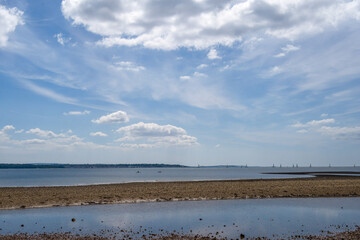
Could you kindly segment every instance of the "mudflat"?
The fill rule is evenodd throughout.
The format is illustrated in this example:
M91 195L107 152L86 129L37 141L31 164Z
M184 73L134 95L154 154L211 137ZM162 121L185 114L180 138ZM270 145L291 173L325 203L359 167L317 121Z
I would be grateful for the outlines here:
M170 182L150 182L76 186L48 187L8 187L0 188L0 209L10 209L63 206L80 205L141 202L158 201L208 200L227 199L272 198L337 197L360 197L360 177L338 176L323 176L321 177L286 179L237 180L208 181Z

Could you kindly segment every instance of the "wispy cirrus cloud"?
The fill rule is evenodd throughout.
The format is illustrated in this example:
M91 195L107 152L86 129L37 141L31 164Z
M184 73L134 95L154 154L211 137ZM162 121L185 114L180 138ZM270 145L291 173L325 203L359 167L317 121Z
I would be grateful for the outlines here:
M118 61L120 62L115 62L111 67L116 70L121 71L128 71L137 72L142 71L146 69L144 66L138 65L133 62L127 61Z
M42 87L39 86L29 81L21 81L24 87L40 95L47 97L56 101L59 102L71 104L78 104L76 99L72 98L73 97L68 97L54 91L53 90Z
M327 119L317 120L313 120L305 123L296 123L290 126L297 128L301 128L312 127L322 125L328 124L335 123L335 119L331 118Z
M297 51L301 48L300 47L292 45L293 44L287 44L285 47L281 48L282 50L283 51L273 57L277 57L277 58L286 56L289 52Z

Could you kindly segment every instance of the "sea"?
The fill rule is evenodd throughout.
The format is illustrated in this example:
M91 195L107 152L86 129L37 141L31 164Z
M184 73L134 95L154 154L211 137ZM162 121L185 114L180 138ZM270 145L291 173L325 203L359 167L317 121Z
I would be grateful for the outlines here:
M68 186L85 185L134 182L154 182L179 181L225 180L250 179L296 178L314 176L314 174L303 174L299 175L293 174L299 172L319 172L327 175L330 171L334 175L342 175L341 172L348 173L345 175L360 175L360 167L265 167L190 167L188 168L60 168L38 169L0 169L0 187L19 187L42 186ZM278 174L280 173L290 173L288 174Z

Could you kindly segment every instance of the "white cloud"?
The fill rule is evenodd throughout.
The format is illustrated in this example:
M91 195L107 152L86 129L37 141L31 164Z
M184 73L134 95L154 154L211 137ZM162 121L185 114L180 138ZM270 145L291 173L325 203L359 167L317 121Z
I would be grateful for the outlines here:
M192 77L186 75L184 76L180 76L180 80L190 80L191 78Z
M9 141L10 137L9 138L8 132L15 130L15 127L12 125L7 125L3 127L0 131L0 142L5 142Z
M170 50L182 47L201 49L205 49L219 44L229 46L236 42L241 41L243 37L251 37L256 34L265 34L280 38L284 38L292 40L310 34L315 34L323 31L327 28L336 26L340 23L350 19L360 20L359 10L360 6L359 1L334 0L311 1L303 0L291 1L269 0L257 1L253 0L235 1L231 0L215 1L193 1L189 0L177 1L160 0L155 2L149 0L115 1L77 0L79 1L62 0L62 14L76 25L82 25L89 31L104 37L99 43L105 46L121 45L128 46L134 46L141 45L147 48Z
M24 87L40 95L47 97L56 101L59 102L71 104L76 104L76 99L70 97L64 96L49 89L38 86L34 84L29 81L21 81Z
M215 147L216 148L220 148L221 145L220 144L216 144Z
M301 130L296 131L299 133L307 133L309 131L305 129L301 129Z
M201 69L206 68L209 66L206 64L201 64L197 66L197 69Z
M283 52L288 53L293 51L297 51L301 48L300 47L289 44L286 45L286 46L282 48Z
M285 47L281 48L282 50L282 52L274 56L274 57L278 57L277 58L286 56L289 52L297 51L301 48L300 47L289 44L288 43Z
M90 111L86 110L82 111L83 112L79 111L75 111L65 112L62 114L67 115L86 115L91 113Z
M297 128L302 128L313 127L317 126L331 123L335 123L335 119L329 118L331 119L314 120L308 122L303 124L304 123L297 123L290 126Z
M333 137L334 139L349 140L360 140L360 127L333 127L323 126L317 130L319 132L325 135L327 135Z
M8 41L9 35L10 33L15 31L16 27L23 24L23 22L22 18L23 12L17 9L16 7L12 8L7 8L4 6L0 5L0 47L2 47L6 46Z
M39 143L45 144L49 148L47 149L69 147L73 144L84 140L75 135L72 135L72 130L68 130L67 132L57 134L50 130L43 130L39 128L32 128L25 132L27 134L35 135L39 137L41 139L33 139L17 140L13 140L10 142L16 145L31 144L41 144Z
M278 66L275 66L266 71L263 75L265 77L270 77L274 76L283 72L283 69Z
M99 136L104 137L108 136L108 135L102 132L98 131L99 132L91 132L90 135L93 136Z
M102 116L98 119L94 120L91 121L94 123L102 124L103 123L124 123L129 122L129 117L128 117L126 112L120 111L119 111L106 115Z
M140 144L132 143L123 143L119 144L119 147L127 149L141 149L152 148L157 147L153 144L148 144L144 143Z
M27 131L21 135L22 140L17 140L12 138L12 134L5 133L15 129L12 125L8 125L0 130L0 148L6 149L26 151L28 150L32 151L51 151L57 149L72 151L76 148L97 149L116 149L120 150L126 147L118 147L120 146L112 147L112 146L96 144L91 142L84 142L83 139L75 135L73 135L71 129L63 133L56 133L52 131L48 130L43 130L39 128L34 128ZM35 135L39 138L27 138L28 135ZM15 133L21 134L24 131L15 131Z
M55 34L54 36L57 40L58 43L64 46L64 45L70 41L71 40L70 36L69 38L64 37L62 33L57 33L59 34Z
M297 131L299 133L306 133L311 131L314 132L320 133L323 135L328 136L334 139L345 140L360 140L360 128L359 126L353 127L346 127L348 126L341 127L335 126L337 127L323 126L327 124L331 124L335 123L335 119L324 119L322 120L313 120L308 122L304 124L300 123L297 123L290 126L297 128L304 128Z
M220 55L219 57L216 50L217 49L210 49L210 50L207 55L208 58L212 60L217 59L221 59Z
M5 133L5 132L13 130L15 130L15 127L12 125L8 125L4 126L1 130L1 132Z
M230 65L226 65L219 70L221 71L225 71L231 68L231 66Z
M277 58L278 58L286 56L286 54L282 52L276 55L273 56Z
M198 72L194 72L193 76L194 74L194 77L207 77L207 75L203 73Z
M115 63L111 66L112 68L121 71L130 71L137 72L142 71L146 69L144 66L136 65L135 63L128 61L120 61Z
M328 116L328 114L324 113L320 115L322 116L320 117L324 117L323 118Z
M22 140L21 143L26 144L46 144L46 141L42 139L25 139L27 140Z
M117 129L116 132L123 134L123 137L116 141L145 141L150 142L154 144L154 146L173 145L180 145L184 146L197 145L197 140L195 137L187 135L186 131L182 128L171 125L159 125L155 123L147 123L139 122L139 123Z
M52 131L46 130L42 130L38 128L33 128L35 129L31 129L27 131L26 132L26 133L31 134L38 135L36 136L47 138L66 137L65 136L65 134L56 134Z

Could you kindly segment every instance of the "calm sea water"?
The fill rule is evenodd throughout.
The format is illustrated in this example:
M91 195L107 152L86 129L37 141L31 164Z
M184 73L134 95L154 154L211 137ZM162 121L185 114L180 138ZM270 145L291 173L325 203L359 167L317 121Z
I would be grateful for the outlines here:
M319 198L317 199L267 199L233 200L173 202L130 204L100 205L17 210L0 210L0 234L10 234L20 232L29 233L40 232L66 232L90 234L94 233L109 234L123 230L131 230L135 237L138 231L140 236L143 234L160 233L162 229L169 232L175 231L186 234L215 235L217 231L222 237L239 238L240 234L250 237L264 236L272 238L274 233L278 238L301 234L322 234L321 230L334 232L346 229L346 225L352 230L360 221L360 198ZM72 222L73 217L76 221Z
M340 168L336 167L326 168L310 167L304 168L279 168L251 167L245 168L235 167L229 168L91 168L82 168L76 169L72 168L66 169L0 169L0 187L23 186L59 186L82 185L116 183L152 181L188 181L211 180L242 179L255 179L278 178L308 177L303 175L262 174L269 172L286 172L319 171L355 171L360 172L360 168L348 167L344 167Z

